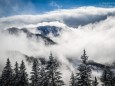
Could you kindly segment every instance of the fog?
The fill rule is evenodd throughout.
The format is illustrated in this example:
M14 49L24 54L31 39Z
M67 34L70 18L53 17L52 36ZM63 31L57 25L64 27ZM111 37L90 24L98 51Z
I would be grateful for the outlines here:
M60 68L61 72L62 72L64 81L68 83L71 72L72 71L76 72L77 65L73 65L75 64L79 64L79 61L84 49L86 49L87 52L86 52L89 57L89 60L93 60L100 63L110 63L110 64L115 61L114 57L115 55L115 47L114 49L115 43L115 8L109 8L89 7L79 7L81 8L77 8L65 10L60 10L47 13L46 13L42 15L19 15L2 18L0 18L0 64L1 70L4 66L7 58L9 57L12 61L12 65L14 65L15 61L18 61L20 63L22 59L26 62L24 55L32 56L37 57L45 57L47 60L51 50L52 52L54 57L58 59L62 64ZM62 28L62 31L60 31L60 35L61 36L55 37L51 34L50 33L48 37L49 37L57 43L56 45L45 46L42 39L38 40L34 39L36 38L28 39L24 33L20 33L18 36L9 34L10 33L2 32L2 31L10 27L16 27L20 28L24 27L28 28L31 32L36 33L37 33L37 31L36 27L43 26L47 26L45 25L60 27ZM30 66L27 62L26 64L28 73L29 72L31 71L31 64ZM74 63L70 62L67 58L75 60ZM95 75L99 76L98 74L94 72Z

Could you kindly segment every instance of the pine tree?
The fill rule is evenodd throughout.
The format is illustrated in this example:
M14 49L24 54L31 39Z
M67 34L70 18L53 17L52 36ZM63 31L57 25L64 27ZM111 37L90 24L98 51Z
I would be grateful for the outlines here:
M82 63L83 64L79 65L78 69L79 73L77 73L77 77L76 75L77 79L77 85L80 86L91 86L91 69L87 64L88 56L86 55L86 51L84 50L82 57L81 55Z
M40 82L40 86L48 86L48 76L49 76L47 72L46 73L45 65L41 65L40 76L40 80L41 78Z
M8 57L6 64L6 65L3 70L2 73L0 82L0 86L12 86L12 83L13 71L11 67L11 64L9 59Z
M100 79L103 84L101 85L108 86L114 86L113 83L113 72L111 71L109 67L105 67L101 77Z
M33 81L31 82L31 86L38 86L40 83L40 78L41 80L40 75L40 67L37 59L34 59L33 66L32 65L32 70L31 75L32 73L31 78L30 80Z
M19 84L20 76L19 66L17 62L15 64L14 73L13 82L13 86L19 86L20 82Z
M28 80L28 74L27 74L25 65L22 59L22 62L20 66L20 79L19 84L20 82L20 86L28 86L29 85Z
M98 82L96 76L95 79L92 84L94 85L92 86L98 86L99 83Z
M76 82L75 77L73 73L73 71L70 78L70 85L68 86L76 86Z
M61 75L60 71L58 71L59 64L56 59L54 59L53 55L52 57L52 52L49 57L49 62L48 60L46 68L48 76L47 78L48 80L48 85L46 86L60 86L64 85L63 79L62 81L61 78L62 78Z

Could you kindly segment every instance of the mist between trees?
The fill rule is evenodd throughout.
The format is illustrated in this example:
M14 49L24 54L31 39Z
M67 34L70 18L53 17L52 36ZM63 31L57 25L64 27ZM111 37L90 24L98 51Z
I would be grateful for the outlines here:
M19 65L17 61L15 64L15 68L12 68L11 63L9 58L8 58L5 66L2 72L0 79L0 86L67 86L65 82L62 79L61 72L57 69L60 67L60 63L54 58L51 52L48 61L44 61L44 64L39 61L38 59L34 59L33 61L32 68L30 74L30 78L28 78L28 75L26 71L26 67L24 62L23 59L20 65ZM88 65L88 56L86 55L86 51L84 50L82 55L81 56L81 63L78 67L77 69L78 71L77 73L73 73L72 71L70 78L69 86L100 86L115 86L115 75L113 71L112 71L110 67L106 66L104 68L101 76L100 79L101 82L99 82L97 78L92 79L92 70L91 66Z

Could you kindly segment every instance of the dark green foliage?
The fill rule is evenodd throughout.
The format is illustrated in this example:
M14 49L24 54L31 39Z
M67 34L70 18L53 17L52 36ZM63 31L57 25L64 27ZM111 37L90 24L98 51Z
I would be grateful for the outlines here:
M79 65L78 69L79 73L77 73L77 85L80 86L91 86L91 68L86 64L88 59L87 54L86 56L86 51L84 50L82 57L81 55L82 63L83 64Z
M85 64L86 64L87 60L88 60L88 56L86 55L86 51L84 50L82 57L81 55L82 63Z
M19 66L17 62L16 62L14 70L13 79L13 85L16 86L20 86L20 82L19 84L20 79L20 75Z
M40 72L41 70L40 75L41 75L40 86L47 86L48 84L48 77L49 75L47 73L44 65L41 65L41 69Z
M40 78L41 80L40 74L41 70L40 72L40 66L37 59L34 59L33 66L32 65L32 70L31 74L32 74L30 79L31 81L31 85L34 86L38 86L40 83Z
M70 79L70 85L68 86L76 86L76 80L74 75L72 71L72 73Z
M25 65L23 61L22 59L22 62L20 66L20 82L19 80L20 86L28 86L29 82L28 84L28 75L26 71Z
M114 86L113 75L114 77L112 70L111 72L110 68L106 67L105 68L100 79L102 82L104 86Z
M2 72L0 79L0 86L64 86L62 85L66 86L62 79L61 74L59 70L60 65L58 61L52 56L52 53L51 53L48 61L44 61L43 59L34 59L32 67L31 75L30 80L29 82L27 71L26 73L26 68L23 60L19 68L19 66L17 62L15 64L14 70L12 69L11 64L9 58L8 58L5 66ZM91 80L91 66L88 65L88 56L86 55L86 51L84 50L82 57L81 55L82 62L78 67L78 72L76 76L72 73L70 79L69 86L100 86L100 85L96 77L95 78L94 80ZM101 82L102 82L102 86L115 86L115 77L114 70L110 69L112 68L108 66L105 66L105 67L100 78Z
M0 81L0 86L12 86L12 81L13 71L11 67L11 64L9 59L8 57L6 64L6 65L3 70L2 73Z
M48 86L60 86L64 85L63 79L62 81L61 78L62 78L61 75L60 71L58 71L59 64L57 60L53 58L55 57L52 56L52 52L49 57L49 61L47 63L46 68L48 76L47 75L48 82Z

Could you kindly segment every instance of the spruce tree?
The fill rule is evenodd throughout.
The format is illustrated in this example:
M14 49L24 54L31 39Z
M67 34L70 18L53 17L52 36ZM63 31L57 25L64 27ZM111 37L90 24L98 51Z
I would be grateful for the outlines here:
M19 66L16 60L14 71L13 84L13 86L21 86L19 85L20 83L19 84L20 76Z
M40 86L48 86L48 76L49 76L47 72L46 73L45 65L41 65L40 76L40 80L41 78L40 82Z
M12 83L13 71L11 67L11 64L9 59L8 57L6 64L6 65L3 70L2 73L0 81L0 86L12 86Z
M102 75L100 79L103 84L101 85L108 86L114 86L113 76L113 72L111 71L109 67L105 67L103 71Z
M75 77L73 71L70 78L70 85L68 86L76 86L76 82Z
M34 59L33 66L32 65L32 70L31 75L32 73L31 77L30 81L31 79L31 86L38 86L40 83L40 78L41 80L40 75L40 66L37 59Z
M78 69L79 73L77 73L77 85L80 86L91 86L91 69L87 64L88 56L86 55L86 51L84 50L82 57L81 55L82 63L83 64L79 65Z
M49 57L49 61L47 63L46 68L48 76L47 78L48 80L48 85L46 86L60 86L64 85L63 79L62 81L61 78L62 78L61 75L60 71L58 71L59 64L56 59L54 59L53 55L52 57L52 52Z
M28 74L27 74L25 65L22 59L22 62L20 66L20 79L19 84L20 82L20 86L28 86L29 85L28 80Z

